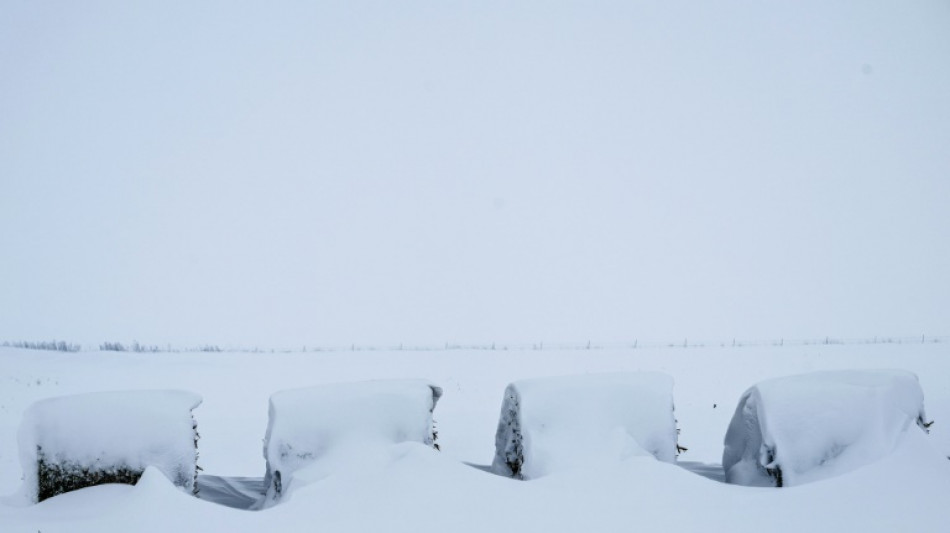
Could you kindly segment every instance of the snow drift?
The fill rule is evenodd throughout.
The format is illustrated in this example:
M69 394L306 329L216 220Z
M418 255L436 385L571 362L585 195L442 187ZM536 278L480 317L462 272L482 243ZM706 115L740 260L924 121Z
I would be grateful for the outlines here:
M791 486L831 477L871 463L889 454L902 436L915 423L926 430L922 391L915 374L903 371L832 371L766 380L748 389L741 397L726 434L723 464L727 483L755 486Z
M498 474L523 479L537 478L556 471L623 459L630 456L650 454L661 461L674 463L677 451L677 432L673 415L672 378L662 373L619 373L560 377L526 380L512 383L506 388L496 435L492 471Z
M267 495L259 507L269 507L286 495L295 477L299 477L306 468L308 481L334 472L364 466L379 449L398 443L412 441L437 448L433 416L433 410L442 393L441 388L423 380L388 380L328 385L277 392L270 397L269 420L263 447L267 467L264 482Z
M147 391L103 392L58 397L38 401L26 410L19 432L20 459L24 475L24 493L32 502L39 502L56 495L85 487L107 483L135 484L148 466L154 466L180 488L193 493L196 489L198 434L192 412L202 401L200 396L188 391Z

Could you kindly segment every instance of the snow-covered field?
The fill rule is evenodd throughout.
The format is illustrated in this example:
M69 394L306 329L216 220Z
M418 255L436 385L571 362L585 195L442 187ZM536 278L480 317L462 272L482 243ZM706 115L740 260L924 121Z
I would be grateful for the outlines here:
M63 353L0 348L0 529L5 533L143 531L444 531L627 531L636 529L690 531L946 531L950 526L950 386L950 343L567 350L348 351L311 353ZM266 469L261 444L267 427L270 394L298 387L384 378L422 378L443 388L434 412L441 452L414 441L392 445L300 488L276 505L263 511L244 511L196 499L150 468L137 486L101 486L62 495L35 505L25 505L17 494L22 482L16 434L26 409L39 399L82 392L149 389L183 389L199 393L205 401L193 412L201 435L199 463L206 475L262 478ZM905 369L918 375L928 417L935 421L928 436L911 426L884 459L832 478L783 489L727 485L720 481L724 437L740 397L749 387L765 379L820 370ZM504 390L513 381L550 376L622 371L658 371L672 376L680 444L688 448L675 465L637 454L618 461L595 461L524 482L489 473Z

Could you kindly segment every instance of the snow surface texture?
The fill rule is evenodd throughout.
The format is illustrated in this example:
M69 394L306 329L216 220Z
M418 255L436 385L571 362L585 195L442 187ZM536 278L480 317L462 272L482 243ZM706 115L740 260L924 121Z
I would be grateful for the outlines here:
M515 531L620 533L638 529L685 532L706 531L797 533L833 531L945 533L950 522L950 460L950 343L897 344L662 348L567 350L405 350L305 353L175 353L43 352L0 347L0 530L4 533L177 533L217 531L244 533L307 531L417 533L423 528L455 533L482 533L500 528ZM45 398L111 389L120 378L124 387L139 389L187 389L201 392L201 465L208 475L262 477L265 465L260 442L268 422L268 400L275 391L323 384L378 379L402 379L424 376L445 388L437 412L440 452L412 441L374 449L373 464L338 472L293 491L293 496L262 512L239 510L194 497L174 486L158 469L148 468L136 485L102 485L64 494L31 506L8 496L22 485L16 434L28 405ZM905 431L893 453L867 466L841 476L784 490L717 483L680 466L689 462L720 468L725 434L737 400L750 385L771 378L821 370L897 368L915 372L927 399L927 414L937 421L929 432ZM509 383L527 379L570 374L648 371L659 371L675 377L679 440L690 448L673 465L647 456L555 473L523 483L485 472L493 458L501 395Z
M925 419L922 391L916 376L908 371L882 371L821 372L767 380L752 387L742 395L726 435L723 462L727 483L754 486L792 486L832 477L876 461L892 452L903 434L916 423L924 429Z
M35 403L25 411L19 433L20 459L24 474L23 495L33 502L41 501L57 494L93 485L120 482L134 484L148 466L154 466L176 485L189 492L194 492L197 469L197 434L192 412L202 401L201 396L185 391L148 391L101 392L50 398Z
M297 477L299 485L320 479L333 472L362 468L379 456L379 450L394 444L409 441L437 447L432 413L443 389L423 380L385 380L366 382L337 384L283 391L270 396L269 419L263 450L267 465L264 483L267 493L260 507L270 507L291 491Z
M644 372L571 376L526 380L513 383L506 388L495 439L495 454L492 465L492 472L521 479L533 479L558 471L623 460L635 455L651 455L660 460L672 463L676 460L677 433L673 413L672 378L666 374Z

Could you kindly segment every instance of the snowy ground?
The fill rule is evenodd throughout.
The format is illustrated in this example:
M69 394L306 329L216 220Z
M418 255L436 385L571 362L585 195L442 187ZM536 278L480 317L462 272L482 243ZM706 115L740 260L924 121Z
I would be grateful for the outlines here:
M62 353L0 348L0 495L14 495L21 483L16 434L24 410L37 399L80 392L137 389L187 389L201 394L205 402L194 412L201 438L199 463L204 469L208 497L228 489L220 478L244 477L248 487L265 472L261 446L267 423L269 395L279 390L318 384L385 378L425 378L445 390L435 410L441 453L411 442L391 447L385 456L301 488L285 502L263 512L242 511L196 499L172 486L156 471L149 470L136 487L102 486L60 496L34 506L22 507L14 496L0 500L0 531L8 532L199 531L211 526L220 531L328 530L333 531L485 531L499 528L534 531L617 531L643 527L653 530L806 531L945 531L950 523L950 507L944 505L950 484L950 343L896 344L542 351L373 351L305 353ZM723 438L739 397L748 387L766 378L818 370L898 367L918 374L928 415L936 422L926 438L912 432L886 459L834 479L783 489L736 487L718 482ZM527 482L505 479L486 472L494 453L494 439L503 392L510 381L544 376L635 370L661 371L672 376L681 444L689 448L676 467L645 457L558 473Z

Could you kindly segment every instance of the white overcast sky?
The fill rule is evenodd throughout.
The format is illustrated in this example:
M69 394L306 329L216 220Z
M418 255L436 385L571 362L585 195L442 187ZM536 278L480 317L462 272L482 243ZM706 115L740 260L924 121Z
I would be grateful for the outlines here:
M127 341L281 347L345 344L598 341L950 334L950 1L625 2L60 2L8 0L0 3L0 340Z

